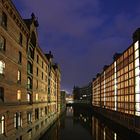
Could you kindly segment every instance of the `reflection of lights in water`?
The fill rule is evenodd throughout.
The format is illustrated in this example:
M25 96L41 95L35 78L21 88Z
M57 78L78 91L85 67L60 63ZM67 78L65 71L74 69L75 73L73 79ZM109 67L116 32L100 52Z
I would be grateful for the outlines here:
M114 133L114 140L117 140L117 135L118 134Z
M104 130L104 140L106 140L106 136L105 127Z
M73 108L71 107L67 107L67 116L73 116Z
M87 121L85 117L84 120L85 123Z

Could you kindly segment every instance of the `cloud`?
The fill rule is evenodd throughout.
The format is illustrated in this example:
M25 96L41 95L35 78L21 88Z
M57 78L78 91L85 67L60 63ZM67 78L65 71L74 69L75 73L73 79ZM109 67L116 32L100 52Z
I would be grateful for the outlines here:
M115 52L121 52L125 49L131 44L132 40L131 38L132 34L137 27L139 27L140 20L139 18L140 10L138 6L140 2L137 0L135 3L127 2L127 5L121 0L116 1L108 0L108 2L100 0L39 0L21 0L19 1L13 0L21 14L24 18L28 18L33 11L37 17L40 25L38 30L39 32L39 37L40 45L45 52L51 50L54 54L55 60L60 64L62 72L62 88L70 90L74 84L79 85L86 85L97 73L102 71L103 66L112 62L112 57Z

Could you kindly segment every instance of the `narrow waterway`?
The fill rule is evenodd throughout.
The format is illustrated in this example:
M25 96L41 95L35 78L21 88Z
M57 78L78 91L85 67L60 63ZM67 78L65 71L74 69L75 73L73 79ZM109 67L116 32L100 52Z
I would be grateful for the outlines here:
M66 111L56 122L45 134L40 140L133 140L140 139L139 135L137 135L133 133L132 132L118 126L117 126L111 122L104 119L99 116L98 117L96 116L87 109L75 108L71 107L67 107Z

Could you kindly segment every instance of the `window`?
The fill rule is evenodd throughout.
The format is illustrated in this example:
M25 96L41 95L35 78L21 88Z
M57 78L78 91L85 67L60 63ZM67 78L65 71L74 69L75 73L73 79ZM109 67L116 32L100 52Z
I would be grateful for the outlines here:
M28 56L33 59L34 55L32 54L34 53L32 48L30 47L29 46Z
M37 63L39 63L39 56L37 54Z
M41 117L45 116L44 115L44 112L42 107L41 109Z
M27 87L28 89L32 89L32 79L28 77L27 82Z
M45 107L45 115L47 115L47 107Z
M5 130L5 117L3 116L1 117L0 118L0 135L3 134L4 134Z
M36 101L38 101L39 97L37 93L36 94Z
M27 93L27 100L28 102L31 101L31 94L29 93Z
M22 123L21 112L19 113L15 113L14 116L14 127L17 128L22 126Z
M2 16L2 20L1 25L5 28L7 28L7 16L3 11Z
M18 90L17 93L17 100L19 100L20 102L21 98L21 90Z
M35 110L35 120L39 119L39 108L38 108L36 109Z
M44 76L43 73L42 71L42 73L42 81Z
M36 89L38 89L38 80L36 80Z
M18 70L18 79L17 77L18 82L21 82L21 72L22 71Z
M37 67L37 77L38 75L38 71L39 71Z
M5 63L4 62L0 60L0 74L4 74Z
M32 74L33 72L33 67L31 63L29 61L27 67L28 73Z
M43 60L42 62L42 69L44 67Z
M31 123L32 121L32 114L33 113L29 112L27 114L27 123Z
M5 51L6 41L4 37L0 36L0 51Z
M21 64L22 62L22 54L19 50L19 54L18 63Z
M0 100L4 101L4 88L2 87L0 87Z
M19 39L19 44L22 45L23 37L21 33L20 32Z

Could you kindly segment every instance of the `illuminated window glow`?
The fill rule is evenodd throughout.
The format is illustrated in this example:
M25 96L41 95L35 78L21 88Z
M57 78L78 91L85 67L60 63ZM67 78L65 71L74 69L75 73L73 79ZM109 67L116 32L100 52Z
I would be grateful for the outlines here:
M140 67L139 56L139 42L138 41L134 44L135 54L135 59L136 57L135 64L135 103L136 101L135 108L135 115L140 116L140 74L139 76L140 72L140 68L139 65Z
M106 104L106 84L105 75L105 71L104 73L104 107Z
M3 115L0 119L0 134L4 134L5 128L5 117Z
M139 41L137 41L134 45L135 52L138 48L139 50Z
M38 94L36 94L36 101L38 101L39 97L38 98Z
M116 66L116 60L114 63L114 86L115 90L114 88L115 96L115 112L117 109L117 75L116 71L117 73Z
M17 92L17 100L21 100L21 91L19 89Z
M2 61L0 61L0 74L4 74L5 63Z

